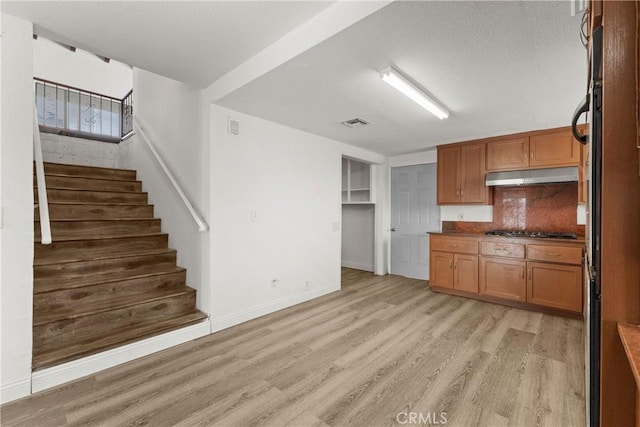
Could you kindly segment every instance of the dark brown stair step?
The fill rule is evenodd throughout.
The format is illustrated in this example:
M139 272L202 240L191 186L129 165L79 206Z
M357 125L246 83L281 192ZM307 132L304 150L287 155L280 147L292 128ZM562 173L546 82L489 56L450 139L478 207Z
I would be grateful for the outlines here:
M32 362L33 369L38 370L66 362L137 341L201 322L208 317L198 310L194 309L187 313L146 322L127 328L111 331L105 334L93 336L83 341L81 340L47 351L34 352Z
M43 245L37 242L34 246L34 257L36 264L41 264L59 261L80 260L88 260L94 257L109 256L121 253L130 253L138 251L143 251L159 249L168 247L168 235L164 233L145 233L143 234L133 234L125 236L115 236L99 238L81 238L56 241L49 245Z
M45 179L47 188L81 189L85 190L108 191L126 191L137 192L142 191L142 183L139 181L131 181L91 178L62 175L56 175L46 174ZM36 178L34 174L34 186L37 186Z
M86 166L61 164L46 162L44 164L45 173L54 174L100 178L109 179L132 180L136 180L136 171L134 170L121 169Z
M121 217L122 218L153 218L153 213L154 209L153 205L131 204L117 203L119 204L102 204L80 203L58 203L49 203L49 215L52 220L59 219L104 219ZM35 208L35 220L39 219L39 207Z
M60 189L49 186L47 189L48 203L74 202L85 203L121 203L146 205L148 202L148 195L144 192L103 191L99 191L75 189ZM34 188L34 203L38 203L38 196L37 189Z
M133 233L153 233L161 231L160 219L119 219L99 220L54 220L50 221L52 237L54 241L58 241L71 238L76 238L92 236L97 237L121 235L127 235ZM39 242L41 238L41 228L39 219L34 222L34 239Z
M160 321L166 318L188 313L195 307L196 297L195 289L185 287L185 291L161 299L120 308L115 308L109 311L103 311L93 314L87 314L79 317L71 318L34 326L33 331L33 352L38 353L64 347L85 340L109 334L118 329L132 327L142 323L153 321Z
M103 283L95 285L69 289L65 289L34 294L34 316L52 310L58 310L75 306L82 306L117 297L124 297L178 289L183 289L186 285L186 270L177 268L152 275L145 275L120 281Z
M176 251L172 249L160 249L162 250L143 252L145 253L116 254L112 256L89 260L51 263L42 265L34 265L34 281L39 282L51 280L64 281L85 278L89 275L101 274L99 275L112 274L129 271L152 265L154 266L165 265L176 266Z
M107 273L102 273L88 274L84 276L78 276L72 279L68 278L64 279L50 278L34 279L34 294L77 288L110 283L121 282L134 279L152 277L156 275L183 271L184 269L168 262L167 264L150 265L146 265L126 270Z
M125 295L113 295L112 297L92 302L85 302L72 306L65 306L43 310L34 311L33 325L38 326L61 321L95 315L111 311L124 309L128 307L151 303L183 295L187 293L191 292L190 288L183 286L181 288L158 290L143 294Z

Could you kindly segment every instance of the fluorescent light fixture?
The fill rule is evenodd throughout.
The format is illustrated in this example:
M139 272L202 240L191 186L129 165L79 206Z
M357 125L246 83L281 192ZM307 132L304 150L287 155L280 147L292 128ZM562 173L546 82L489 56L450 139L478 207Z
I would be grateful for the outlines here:
M388 67L380 72L381 78L387 83L408 97L434 115L440 119L448 118L449 113L445 108L440 105L433 99L418 88L393 67Z

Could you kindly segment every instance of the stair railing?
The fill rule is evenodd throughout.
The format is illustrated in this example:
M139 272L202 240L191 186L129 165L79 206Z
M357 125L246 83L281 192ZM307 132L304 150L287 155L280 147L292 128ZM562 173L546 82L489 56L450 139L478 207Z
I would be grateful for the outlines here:
M34 157L36 169L36 175L38 198L38 209L40 218L41 236L41 243L47 245L52 243L51 227L50 222L48 201L43 159L41 141L37 115L37 108L34 102L33 138L34 152Z
M149 149L153 156L160 166L162 170L173 186L173 187L198 226L199 232L203 232L208 230L208 225L200 214L199 214L182 189L172 173L152 143L150 138L146 132L144 124L138 116L134 116L133 122L138 134Z

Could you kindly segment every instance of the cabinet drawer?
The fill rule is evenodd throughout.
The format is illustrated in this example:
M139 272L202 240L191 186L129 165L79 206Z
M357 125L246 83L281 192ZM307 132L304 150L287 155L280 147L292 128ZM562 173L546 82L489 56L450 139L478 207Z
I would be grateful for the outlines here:
M557 246L549 245L529 244L527 247L527 259L534 260L545 261L578 265L582 264L582 255L583 251L582 247L576 246Z
M509 243L486 241L480 241L480 251L481 255L496 256L502 256L507 257L525 259L525 245L520 243Z
M474 239L454 238L443 236L438 236L432 235L430 240L431 250L438 251L472 254L478 254L478 241Z

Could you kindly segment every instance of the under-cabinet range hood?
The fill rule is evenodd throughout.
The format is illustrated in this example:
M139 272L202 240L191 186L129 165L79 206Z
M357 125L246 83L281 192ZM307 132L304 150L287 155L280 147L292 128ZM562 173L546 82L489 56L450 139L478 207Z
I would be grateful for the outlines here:
M524 170L513 171L491 172L486 174L486 186L500 186L529 185L551 183L574 182L578 182L578 166L571 167L549 168L544 169Z

